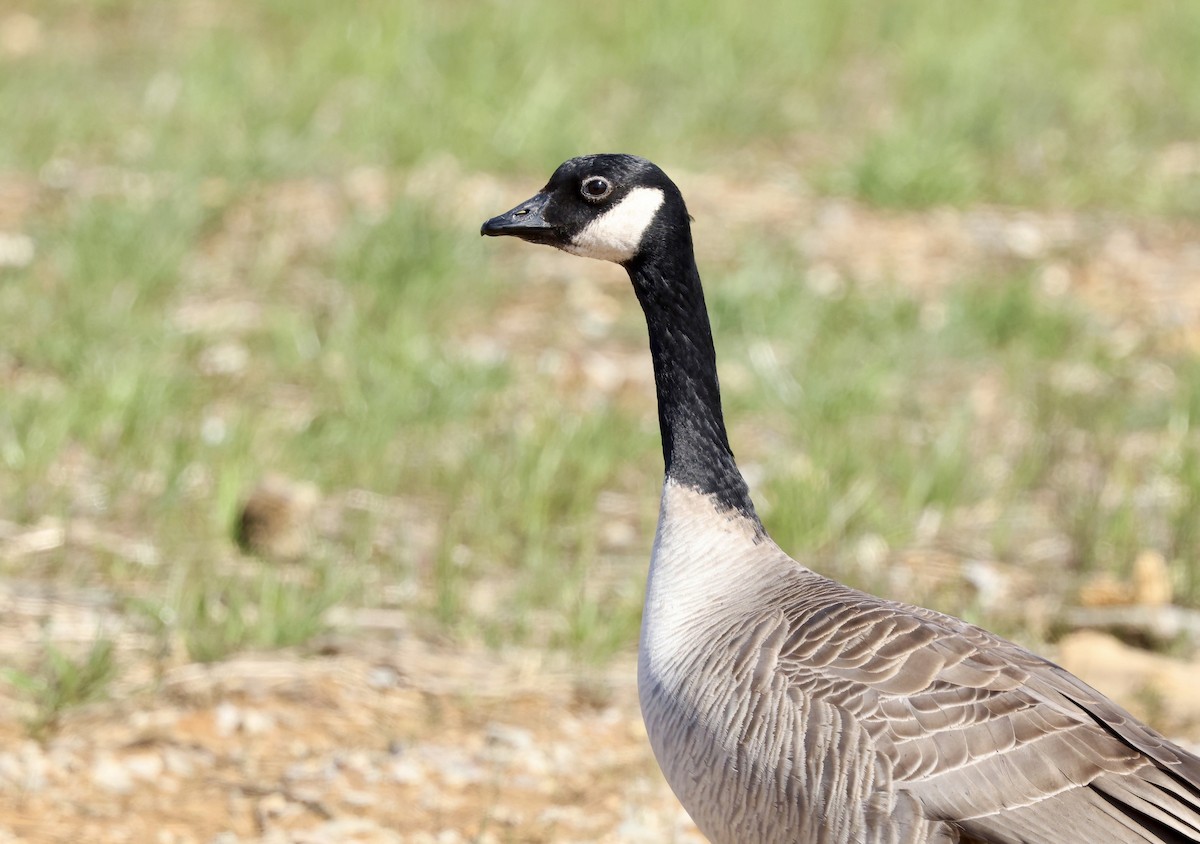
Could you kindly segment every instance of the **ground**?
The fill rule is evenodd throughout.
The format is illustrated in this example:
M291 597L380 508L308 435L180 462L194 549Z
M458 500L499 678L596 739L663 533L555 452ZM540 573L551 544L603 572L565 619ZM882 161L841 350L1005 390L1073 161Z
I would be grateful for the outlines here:
M10 721L0 734L0 840L8 842L154 842L158 844L258 842L309 844L345 842L703 842L656 769L639 716L632 660L620 658L601 672L582 673L564 660L541 652L493 652L424 641L396 629L383 636L377 631L322 641L316 652L245 655L212 665L185 664L165 672L154 693L132 691L120 700L73 711L53 736L39 744ZM1139 714L1190 725L1177 736L1200 748L1200 694L1197 666L1135 652L1100 634L1084 634L1061 648L1066 665L1116 692Z

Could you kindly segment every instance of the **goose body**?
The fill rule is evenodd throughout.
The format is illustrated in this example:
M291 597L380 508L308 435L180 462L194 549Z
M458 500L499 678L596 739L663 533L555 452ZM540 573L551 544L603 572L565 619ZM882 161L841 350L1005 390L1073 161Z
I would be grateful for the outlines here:
M1176 746L1060 667L982 629L934 611L870 596L821 576L791 558L770 539L758 518L728 443L721 410L712 337L693 251L687 208L676 186L654 164L632 155L595 155L565 161L538 195L484 224L483 235L512 235L625 267L647 318L666 468L660 514L651 558L639 650L639 698L651 746L669 784L702 831L715 844L916 844L920 842L1099 844L1111 842L1200 842L1200 759Z

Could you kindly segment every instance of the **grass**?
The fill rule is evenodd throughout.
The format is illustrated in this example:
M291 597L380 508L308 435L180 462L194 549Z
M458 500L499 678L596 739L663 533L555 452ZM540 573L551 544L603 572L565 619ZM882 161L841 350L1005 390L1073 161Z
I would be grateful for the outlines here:
M0 517L23 528L45 519L92 523L155 548L158 566L78 541L41 554L0 557L0 576L114 590L198 660L308 640L332 604L398 605L426 625L492 641L549 644L600 661L634 640L660 468L651 390L581 388L569 371L592 350L640 354L643 327L630 299L602 329L574 314L570 292L548 275L578 270L477 240L471 215L533 189L562 157L590 149L636 150L676 167L765 182L798 174L818 192L896 209L998 203L1188 220L1200 212L1200 93L1200 11L1184 5L1058 4L781 3L696 12L695 4L573 5L267 2L255 4L52 1L23 7L40 22L41 40L0 60L0 171L13 199L0 202L0 227L33 237L36 260L0 270ZM741 252L704 256L733 432L775 537L860 586L882 585L870 548L899 552L933 542L956 553L1027 566L1052 539L1061 591L1092 571L1124 572L1138 548L1159 548L1177 565L1180 600L1200 605L1200 447L1195 443L1200 365L1192 355L1143 336L1129 348L1079 304L1043 296L1028 267L957 279L934 299L855 281L824 290L787 225L786 234L734 229ZM243 556L230 530L250 486L271 470L317 483L327 502L312 550L299 565ZM907 596L998 624L1016 624L953 590Z
M751 15L733 7L697 13L688 0L633 7L552 8L499 2L434 8L414 2L370 2L336 10L312 1L174 8L132 0L82 4L59 2L36 6L47 31L43 47L0 84L0 107L15 131L0 147L0 166L40 169L49 155L120 164L185 179L212 176L235 180L336 172L362 160L404 167L446 153L476 169L520 168L534 173L582 149L626 149L700 168L746 147L812 160L812 171L828 188L899 206L991 200L1029 204L1101 205L1189 213L1200 211L1200 180L1162 165L1173 144L1189 144L1200 130L1200 97L1195 90L1200 13L1181 3L1142 8L1115 0L1047 6L1028 1L987 7L942 3L791 4L771 1ZM29 97L29 92L89 91L65 109L54 97Z
M797 376L806 391L790 410L795 436L820 474L798 489L781 477L779 496L800 506L809 519L794 520L795 506L780 527L791 547L852 548L854 535L868 530L901 547L911 544L922 513L932 507L950 519L999 499L998 524L1018 518L1022 508L1042 494L1054 495L1053 519L1071 542L1067 562L1082 569L1119 569L1139 547L1170 547L1184 553L1188 570L1197 565L1192 549L1175 534L1195 513L1173 527L1133 518L1138 493L1156 484L1187 485L1175 465L1175 440L1157 437L1151 454L1127 453L1130 438L1164 430L1178 409L1175 396L1148 397L1140 394L1135 373L1145 359L1115 360L1106 339L1081 313L1040 303L1026 279L963 286L952 293L945 322L933 330L922 326L912 301L850 298L806 309L814 337ZM995 373L1004 410L971 401L974 373ZM867 490L848 519L839 508L865 481ZM1033 433L1005 444L1002 427L1025 426ZM1097 379L1076 385L1067 376L1080 371ZM980 473L979 466L996 466L993 473Z
M85 655L74 658L50 643L46 643L40 666L36 671L26 672L16 669L8 669L5 673L6 679L22 693L33 706L33 713L26 722L26 727L32 737L41 738L54 730L68 709L104 698L111 681L116 677L119 671L113 642L107 638L99 637Z

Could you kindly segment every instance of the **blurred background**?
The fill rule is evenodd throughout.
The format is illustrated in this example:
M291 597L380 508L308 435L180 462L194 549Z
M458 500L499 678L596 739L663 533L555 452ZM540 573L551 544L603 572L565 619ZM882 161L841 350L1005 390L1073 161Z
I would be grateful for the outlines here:
M11 0L0 11L0 841L699 841L661 780L640 731L632 664L662 468L644 323L619 268L477 236L480 222L534 193L562 159L585 152L630 151L657 161L688 199L714 327L732 439L770 533L799 559L853 585L964 616L1058 659L1173 736L1200 740L1200 622L1200 6L1104 1L983 5L946 2L568 3L261 0Z

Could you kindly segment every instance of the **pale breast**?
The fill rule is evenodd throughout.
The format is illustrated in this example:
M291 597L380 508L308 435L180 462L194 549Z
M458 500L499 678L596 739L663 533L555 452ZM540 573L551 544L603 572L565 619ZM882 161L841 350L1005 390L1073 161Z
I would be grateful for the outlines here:
M857 719L825 693L816 694L779 670L778 656L795 634L779 607L782 595L804 587L804 580L825 581L793 561L742 517L716 509L708 497L669 482L666 486L648 583L639 657L639 687L641 706L652 748L668 782L699 827L714 844L827 842L928 841L937 839L918 811L883 781L871 737Z

